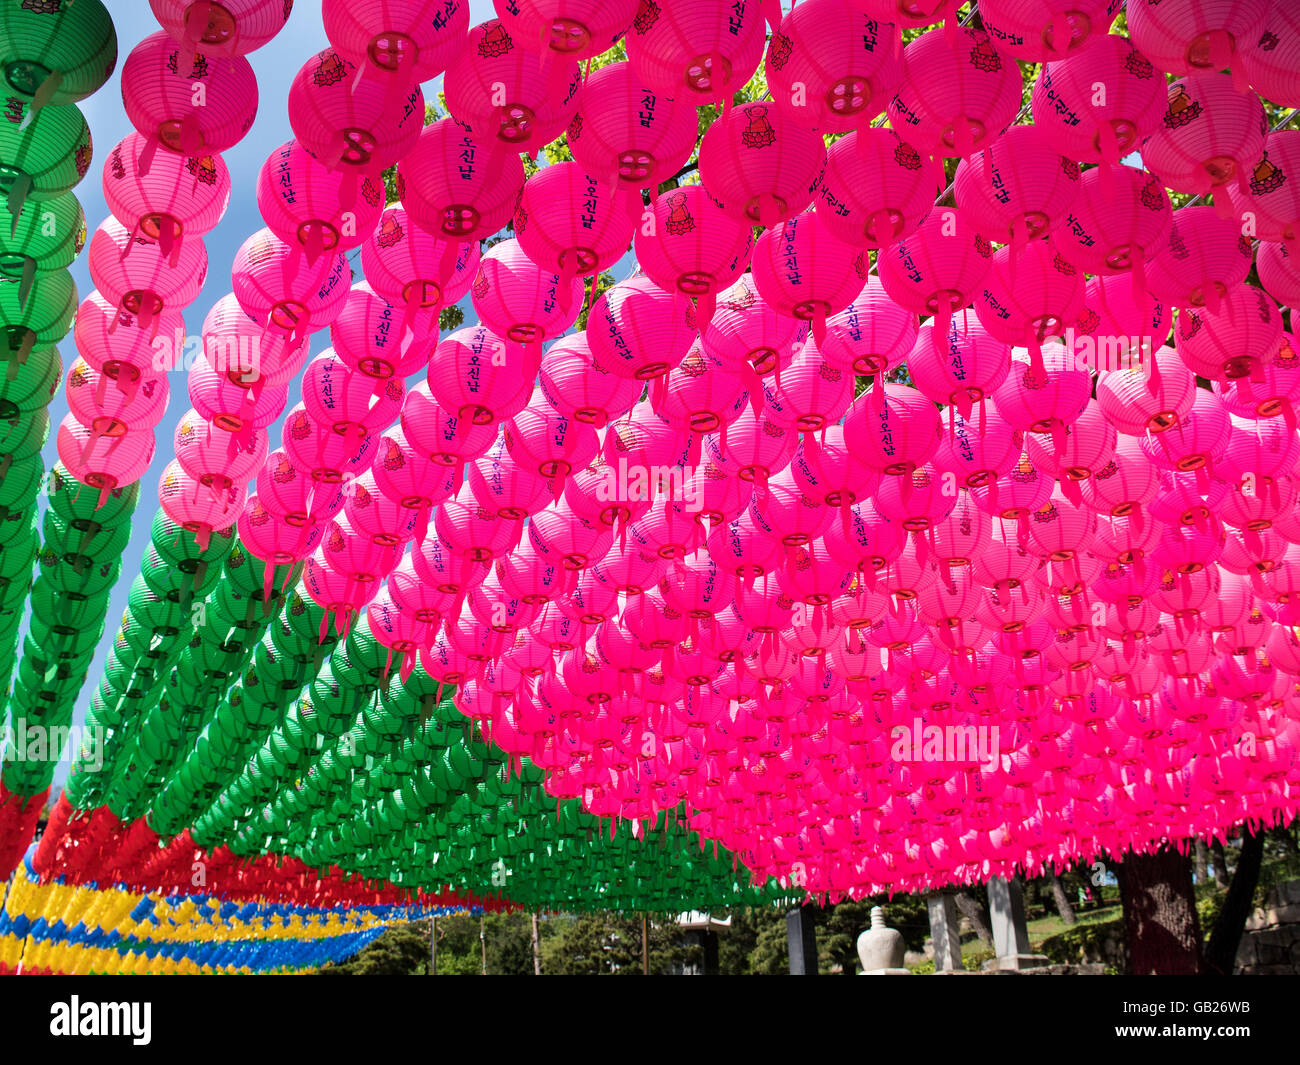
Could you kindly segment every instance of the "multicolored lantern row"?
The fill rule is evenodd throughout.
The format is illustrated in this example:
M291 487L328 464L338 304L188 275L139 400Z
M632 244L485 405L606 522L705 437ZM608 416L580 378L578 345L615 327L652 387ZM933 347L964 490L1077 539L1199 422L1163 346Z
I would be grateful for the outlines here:
M138 882L192 848L286 857L331 875L551 905L648 909L936 888L1294 816L1300 784L1300 669L1294 601L1300 371L1286 308L1298 305L1299 133L1271 127L1265 105L1294 106L1300 27L1283 3L1132 2L1120 34L1117 5L987 2L962 25L954 3L917 15L888 0L804 0L792 8L717 0L500 4L497 18L470 28L466 7L324 4L330 47L302 65L288 96L294 140L272 151L257 179L263 228L235 256L231 292L210 308L151 552L88 720L109 731L101 767L79 759L41 873L104 868ZM257 107L251 70L233 45L271 32L252 3L220 25L187 18L133 51L123 93L142 140L127 149L128 190L159 174L171 206L121 193L122 216L90 241L98 294L77 324L134 316L116 353L145 379L138 339L198 294L203 232L221 213L177 161L233 144ZM180 113L167 55L221 85L222 106L202 115ZM147 421L157 409L141 387L112 390L90 375L98 418ZM63 463L90 485L145 471L89 468L104 435L93 421ZM425 125L423 82L443 71L448 117ZM442 336L439 312L467 296L479 321ZM596 296L597 279L632 252L637 270ZM524 167L563 134L574 159ZM266 436L302 372L275 451ZM735 101L762 64L767 94ZM329 348L310 358L308 337L329 328ZM383 170L394 165L397 201L385 204Z

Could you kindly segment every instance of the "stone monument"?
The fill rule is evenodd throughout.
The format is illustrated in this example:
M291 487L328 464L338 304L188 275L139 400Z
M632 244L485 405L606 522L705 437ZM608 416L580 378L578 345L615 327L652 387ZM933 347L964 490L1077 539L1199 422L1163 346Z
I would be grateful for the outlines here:
M862 975L907 975L908 971L903 964L905 947L901 932L886 926L882 907L876 906L871 909L871 927L860 934L857 941L857 950L863 969Z

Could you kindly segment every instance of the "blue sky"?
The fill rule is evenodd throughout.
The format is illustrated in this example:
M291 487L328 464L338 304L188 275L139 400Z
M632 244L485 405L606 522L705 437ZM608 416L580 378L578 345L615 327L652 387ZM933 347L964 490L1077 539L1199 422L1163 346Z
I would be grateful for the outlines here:
M230 268L236 252L245 239L264 224L256 207L256 177L268 154L293 136L287 116L287 93L295 73L310 56L329 45L322 26L320 0L298 0L285 28L269 43L248 57L258 78L259 104L256 120L241 142L223 156L232 176L233 194L225 218L205 239L209 262L204 290L184 314L188 332L196 335L210 306L231 290ZM160 29L146 0L104 0L116 26L119 54L115 73L97 93L80 103L92 133L94 157L90 170L75 192L86 214L88 231L92 233L109 214L101 188L101 169L109 151L132 130L122 107L120 72L127 55L138 42ZM139 572L158 504L158 482L162 469L174 455L172 438L175 426L190 407L184 370L171 373L169 408L155 431L158 452L141 482L141 494L119 580L113 589L103 636L78 699L73 722L82 724L91 695L97 686L126 604L130 583ZM56 429L68 410L62 387L50 406L51 433L43 453L47 470L57 461ZM92 292L85 251L71 269L81 298ZM470 0L471 25L495 17L490 0ZM59 347L66 373L77 356L71 333ZM313 354L328 346L328 333L313 336ZM269 429L271 449L280 446L280 421ZM433 97L440 87L441 77L423 85L426 97ZM55 773L56 788L64 781L70 764L66 759ZM290 387L289 407L299 400L297 383Z

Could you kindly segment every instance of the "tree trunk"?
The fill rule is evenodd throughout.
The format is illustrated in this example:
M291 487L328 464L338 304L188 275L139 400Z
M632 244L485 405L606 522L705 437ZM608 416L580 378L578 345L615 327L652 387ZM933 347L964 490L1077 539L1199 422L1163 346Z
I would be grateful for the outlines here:
M537 914L534 912L531 917L531 943L534 975L541 975L541 960L539 938L539 927Z
M1211 841L1209 848L1213 858L1214 870L1214 878L1218 887L1226 889L1230 883L1227 868L1225 851L1222 843L1216 838Z
M1231 975L1246 921L1253 907L1253 900L1262 862L1265 831L1261 830L1254 832L1244 830L1243 841L1237 866L1222 909L1215 923L1205 950L1205 958L1208 971L1213 974Z
M1050 872L1048 875L1056 908L1061 919L1067 927L1077 925L1077 919L1060 879L1055 872Z
M1123 912L1131 975L1194 975L1203 972L1201 937L1188 858L1167 844L1151 854L1127 852L1122 863L1123 873L1120 879Z
M994 945L985 908L971 895L964 891L957 891L954 897L956 905L960 912L969 919L971 925L979 940L991 949Z
M1197 838L1194 842L1194 872L1196 885L1205 883L1208 877L1209 851L1203 839Z

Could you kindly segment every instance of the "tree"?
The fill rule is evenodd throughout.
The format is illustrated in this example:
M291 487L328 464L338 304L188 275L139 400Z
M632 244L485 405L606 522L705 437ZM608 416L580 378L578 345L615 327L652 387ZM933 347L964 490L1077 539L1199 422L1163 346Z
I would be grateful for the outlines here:
M1206 882L1208 878L1209 856L1209 851L1203 839L1197 838L1194 842L1194 869L1195 881L1198 885Z
M970 921L972 928L981 942L991 949L994 945L988 916L987 905L974 897L970 892L963 890L957 890L954 896L956 905L960 912Z
M1222 842L1215 838L1210 841L1209 848L1213 857L1214 877L1216 884L1219 888L1227 888L1230 883L1227 866L1226 853Z
M1212 974L1231 976L1246 921L1252 908L1264 852L1265 831L1261 828L1256 830L1245 829L1237 867L1222 908L1211 932L1205 951L1206 968Z
M1118 868L1124 923L1128 947L1130 972L1139 975L1199 974L1204 971L1201 935L1188 857L1166 843L1149 853L1128 852Z
M543 973L559 975L640 975L642 971L642 923L640 914L592 913L567 918L554 936L542 944ZM680 973L685 967L702 964L704 954L698 945L689 942L673 919L651 919L649 923L649 968L652 975Z
M1047 878L1051 887L1053 898L1058 914L1063 922L1067 927L1077 925L1077 919L1060 879L1054 871L1049 871Z
M427 972L429 957L429 921L421 921L396 925L355 955L345 961L326 966L318 971L322 975L375 975L379 976L414 975Z

